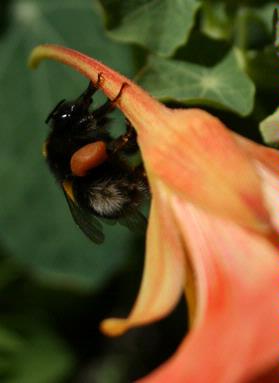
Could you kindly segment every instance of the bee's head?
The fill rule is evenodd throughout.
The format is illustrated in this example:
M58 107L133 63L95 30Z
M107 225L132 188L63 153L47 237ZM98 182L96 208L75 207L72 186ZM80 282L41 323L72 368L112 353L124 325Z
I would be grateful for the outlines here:
M75 101L71 102L67 102L66 100L61 100L55 107L52 111L48 116L45 122L47 123L52 122L51 126L57 129L65 127L69 124L72 124L79 120L86 111L84 109L81 104Z
M52 128L57 129L62 129L71 126L73 126L89 113L89 108L92 102L92 95L96 89L91 82L86 90L86 91L82 93L80 97L73 101L67 101L64 99L59 102L51 112L48 116L45 122L47 123L51 122Z

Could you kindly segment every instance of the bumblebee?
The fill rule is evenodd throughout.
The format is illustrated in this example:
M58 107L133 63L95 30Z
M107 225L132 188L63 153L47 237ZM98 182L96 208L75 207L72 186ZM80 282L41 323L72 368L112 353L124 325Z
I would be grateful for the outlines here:
M116 221L132 230L136 231L144 229L146 225L146 219L139 210L142 203L149 195L148 186L143 166L139 165L135 167L130 164L128 159L129 155L134 154L139 150L137 144L135 130L127 120L125 133L117 138L113 138L110 132L108 114L114 110L116 101L120 98L126 83L123 84L118 94L114 100L108 100L95 110L91 110L94 94L99 88L102 77L100 73L96 84L90 82L86 90L74 101L61 100L48 116L45 122L50 126L50 131L44 145L43 151L50 170L53 174L64 193L74 220L84 233L94 242L98 244L104 242L104 234L102 228L102 220L108 223L115 223Z

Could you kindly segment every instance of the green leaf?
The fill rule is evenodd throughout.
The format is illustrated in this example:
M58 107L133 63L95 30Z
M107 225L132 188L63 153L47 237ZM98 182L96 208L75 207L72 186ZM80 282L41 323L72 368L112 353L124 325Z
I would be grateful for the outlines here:
M0 255L1 253L0 260L0 289L3 289L13 282L13 281L17 279L19 275L19 270L18 265L16 265L14 261L10 260L12 259L6 255L4 255L3 249L0 243Z
M232 28L232 20L229 16L226 3L222 2L203 1L202 6L201 29L204 33L213 38L220 39L226 39L230 37Z
M122 356L124 355L114 354L110 354L106 353L105 357L101 359L96 359L95 364L90 366L91 368L84 375L84 382L105 383L120 383L127 382L127 372L128 366L127 359Z
M240 48L248 50L257 50L259 51L263 48L268 44L272 44L273 32L273 14L275 5L270 3L264 6L255 8L248 7L246 8L244 7L239 9L237 14L234 29L235 27L235 33L234 38L235 42Z
M186 61L203 66L211 67L215 65L223 59L226 54L231 50L231 45L227 42L223 40L215 39L211 38L206 35L196 30L191 33L191 34L187 44L177 50L173 59L181 61Z
M3 355L3 352L7 353L8 352L15 352L21 349L23 343L21 338L14 332L1 325L0 326L0 351Z
M103 246L96 246L87 239L74 224L62 192L58 187L49 171L41 154L41 148L47 134L47 127L44 122L48 114L59 100L76 98L85 88L88 82L83 77L71 70L55 63L44 63L37 72L32 72L25 66L32 47L45 42L60 44L77 49L101 60L130 77L134 74L133 56L130 47L117 45L105 36L100 21L94 12L91 0L68 1L44 0L16 0L10 3L8 26L1 36L0 43L0 85L2 90L0 96L1 130L0 172L1 192L0 239L7 251L31 269L36 276L72 287L96 288L101 286L116 272L122 267L125 260L132 251L135 238L127 229L117 226L106 229L107 240Z
M258 49L263 46L268 42L271 43L271 36L273 13L275 7L275 3L261 4L254 8L249 0L246 5L242 0L240 5L234 0L229 6L228 1L210 1L203 1L201 15L201 28L203 32L212 37L219 39L225 39L232 42L241 49Z
M237 57L235 51L231 51L222 61L215 66L211 68L175 60L164 59L153 56L138 78L140 84L157 98L164 101L174 101L184 103L188 105L199 104L214 106L230 110L244 116L249 114L252 110L253 106L255 89L253 83L245 73L240 69Z
M250 77L254 82L258 90L262 89L266 91L272 91L278 94L279 87L278 76L278 56L273 46L270 46L265 49L261 51L257 51L247 54L246 68L248 73Z
M53 333L49 329L43 328L36 328L28 339L25 339L24 343L21 349L11 357L12 363L12 367L7 382L12 383L57 383L62 381L72 370L74 366L74 360L73 356L64 343Z
M261 7L254 8L253 10L254 13L258 18L264 25L267 31L271 34L272 34L273 30L273 16L274 10L277 6L278 9L278 4L275 3L277 2L267 2L269 3L265 4ZM250 10L251 11L252 13L252 10Z
M260 131L262 135L264 142L269 145L273 145L278 146L279 142L279 110L278 108L275 112L263 120L260 124Z
M129 0L125 1L119 0L99 0L105 11L105 18L109 36L120 41L139 44L145 47L149 50L161 56L170 56L177 48L185 43L193 26L195 14L201 4L195 0Z

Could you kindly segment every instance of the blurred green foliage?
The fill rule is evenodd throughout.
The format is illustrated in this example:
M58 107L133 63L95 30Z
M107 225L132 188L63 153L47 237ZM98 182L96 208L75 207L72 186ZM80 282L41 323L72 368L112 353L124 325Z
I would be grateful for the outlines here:
M236 52L232 51L220 62L211 68L191 63L187 63L172 59L164 59L156 56L152 56L142 71L138 79L142 86L151 92L156 97L165 101L174 100L187 103L188 105L195 104L215 105L234 111L242 115L246 115L250 113L253 107L253 102L255 90L254 84L249 78L239 67ZM236 82L239 87L234 87ZM183 84L187 84L186 88Z
M166 0L156 1L142 0L138 1L104 0L100 0L105 10L106 27L110 36L119 41L137 43L158 55L169 56L173 54L176 48L184 44L188 37L194 22L194 16L200 5L200 2L195 0Z
M61 44L84 52L139 82L155 96L172 106L178 107L201 106L217 115L233 129L259 141L258 123L273 112L278 105L278 59L272 41L272 17L274 3L269 1L167 0L162 1L142 0L2 0L0 6L0 103L1 123L0 180L1 190L0 225L0 378L3 383L128 383L145 374L172 354L186 330L185 309L183 302L169 318L155 325L131 331L119 339L106 339L98 330L99 321L110 315L125 315L131 306L139 286L144 255L144 238L133 234L119 225L105 228L106 238L105 245L97 246L89 242L73 223L64 198L48 171L41 154L41 148L47 132L44 122L48 113L59 100L75 98L85 88L87 81L66 67L48 62L43 63L37 72L31 73L26 66L27 57L34 46L43 43ZM114 131L123 129L121 116L115 112ZM96 106L104 99L98 94Z

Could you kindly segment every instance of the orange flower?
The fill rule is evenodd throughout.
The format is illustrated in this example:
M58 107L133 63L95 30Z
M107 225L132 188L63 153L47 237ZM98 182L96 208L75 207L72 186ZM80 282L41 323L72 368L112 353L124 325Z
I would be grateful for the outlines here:
M231 132L215 117L199 109L172 110L165 107L129 80L97 61L70 49L49 45L36 47L31 56L30 63L33 68L44 58L57 60L71 66L95 82L100 72L104 77L101 87L107 96L114 99L124 81L129 85L124 88L117 105L137 130L139 143L152 192L152 202L147 235L146 256L143 280L137 300L127 319L110 318L104 321L100 327L108 335L119 335L131 328L159 319L171 312L184 290L190 307L191 330L172 358L140 382L145 383L202 383L206 382L223 383L245 382L273 366L279 357L279 276L278 241L276 235L279 229L279 155L277 151L258 145Z

